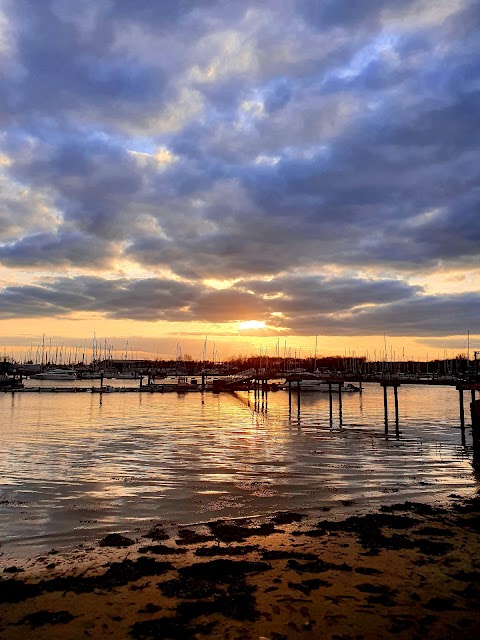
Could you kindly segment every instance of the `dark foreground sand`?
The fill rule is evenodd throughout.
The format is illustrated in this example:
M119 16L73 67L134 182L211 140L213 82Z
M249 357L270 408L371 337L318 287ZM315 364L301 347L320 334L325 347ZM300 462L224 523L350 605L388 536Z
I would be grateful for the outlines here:
M480 632L480 499L473 499L446 510L415 503L406 503L382 508L379 512L338 522L326 519L312 523L298 514L282 513L263 524L253 521L222 521L189 529L181 528L170 538L160 524L135 541L113 534L94 547L78 549L67 554L52 553L22 565L4 566L0 581L0 639L59 639L96 638L186 640L207 638L238 640L401 638L473 638Z

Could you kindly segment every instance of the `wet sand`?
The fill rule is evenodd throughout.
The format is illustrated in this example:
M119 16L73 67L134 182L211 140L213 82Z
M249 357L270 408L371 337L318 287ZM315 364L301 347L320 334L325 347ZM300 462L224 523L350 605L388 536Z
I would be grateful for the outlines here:
M228 640L294 640L298 638L331 638L337 640L381 638L472 638L480 629L480 501L477 497L445 509L411 502L385 507L374 513L335 521L325 511L325 518L312 520L300 514L281 513L265 521L246 520L222 521L171 531L160 523L134 540L114 533L95 544L60 553L54 550L38 558L6 564L2 557L0 584L0 638L7 640L92 638L186 640L209 638Z

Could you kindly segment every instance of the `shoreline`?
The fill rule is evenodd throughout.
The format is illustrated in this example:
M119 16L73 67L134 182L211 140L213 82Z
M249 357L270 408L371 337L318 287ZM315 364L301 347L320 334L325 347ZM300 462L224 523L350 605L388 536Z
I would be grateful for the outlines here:
M393 636L400 638L463 638L480 630L480 613L477 606L480 594L480 497L462 500L446 508L411 502L381 507L376 511L339 520L284 512L269 518L222 520L191 526L178 526L173 536L160 522L135 540L119 534L106 535L98 544L81 545L67 552L51 552L19 564L10 564L0 557L0 638L7 640L19 640L33 633L36 639L111 638L198 640L205 638L239 640L315 638L369 639Z
M196 519L165 519L150 517L138 524L120 523L114 526L103 523L94 529L78 527L78 523L89 525L89 520L79 521L74 510L69 530L46 534L42 533L25 537L12 537L0 541L0 576L3 569L8 563L29 566L28 560L47 555L52 551L66 557L73 551L96 545L105 536L113 532L135 539L141 539L148 530L161 520L163 528L173 537L176 529L208 527L210 523L221 521L231 522L249 520L257 523L270 521L281 508L270 511L257 511L240 515L222 514L218 512L211 517L201 518L208 513L197 513ZM293 509L307 521L314 522L328 516L330 520L341 521L353 516L363 516L389 507L400 502L412 502L410 493L400 493L395 489L383 490L383 495L366 498L360 501L357 497L350 499L342 499L318 506ZM452 510L458 502L468 501L475 497L476 491L471 488L463 493L453 493L448 496L429 495L422 491L419 503L428 505L441 510Z

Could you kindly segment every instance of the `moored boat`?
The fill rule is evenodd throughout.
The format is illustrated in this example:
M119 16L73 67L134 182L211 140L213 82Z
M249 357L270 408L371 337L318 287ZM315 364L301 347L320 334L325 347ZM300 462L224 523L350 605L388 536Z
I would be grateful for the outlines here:
M143 390L154 392L164 392L173 391L181 393L189 391L200 391L202 388L197 379L193 378L189 381L187 376L180 376L176 377L170 377L162 379L161 383L152 383L143 385Z
M17 378L10 377L6 374L0 373L0 391L3 390L8 391L6 390L20 389L24 387L23 383Z
M62 369L58 368L44 371L29 377L40 380L46 380L59 381L63 380L68 381L77 380L77 375L74 369Z

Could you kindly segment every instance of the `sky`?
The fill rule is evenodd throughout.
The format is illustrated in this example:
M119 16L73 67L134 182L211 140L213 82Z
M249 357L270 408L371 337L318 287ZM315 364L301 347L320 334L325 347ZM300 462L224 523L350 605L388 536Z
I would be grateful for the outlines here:
M4 353L24 356L43 340L68 346L106 340L122 353L128 343L131 354L170 358L186 354L198 358L207 342L207 356L220 359L249 354L343 355L429 359L480 349L480 213L479 209L480 75L479 71L480 3L475 0L203 0L0 0L0 345Z

